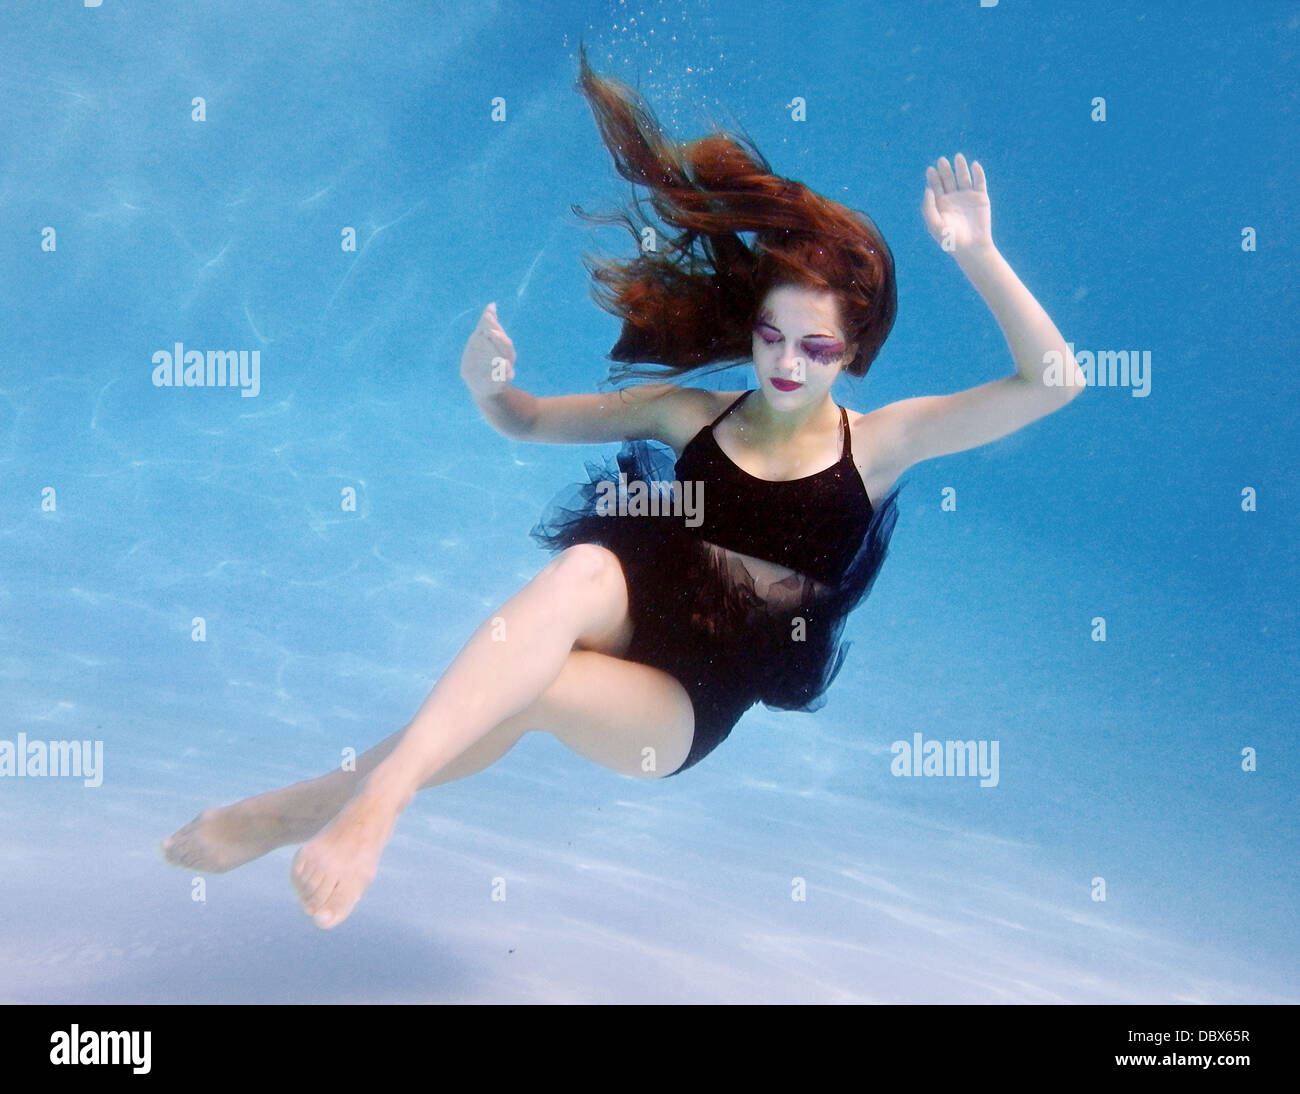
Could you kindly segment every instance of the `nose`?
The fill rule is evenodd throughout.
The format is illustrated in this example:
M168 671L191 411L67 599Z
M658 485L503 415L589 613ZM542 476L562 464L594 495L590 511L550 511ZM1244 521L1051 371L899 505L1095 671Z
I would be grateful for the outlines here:
M788 344L783 348L777 367L783 372L793 374L806 372L806 361L802 353L795 347Z

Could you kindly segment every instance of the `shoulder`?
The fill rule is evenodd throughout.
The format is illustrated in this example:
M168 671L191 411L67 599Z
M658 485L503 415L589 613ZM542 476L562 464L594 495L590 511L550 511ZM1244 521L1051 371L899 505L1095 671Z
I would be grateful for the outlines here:
M865 412L856 412L847 408L854 461L869 497L874 505L892 489L902 471L891 451L883 408Z
M659 440L668 445L679 455L697 434L712 423L742 392L723 392L665 384L644 385L664 389L651 397L656 398L659 408Z

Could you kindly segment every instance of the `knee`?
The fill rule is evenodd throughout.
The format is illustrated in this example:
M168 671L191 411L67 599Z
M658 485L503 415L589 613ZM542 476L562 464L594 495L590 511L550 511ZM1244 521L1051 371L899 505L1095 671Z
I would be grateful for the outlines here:
M557 579L571 585L602 587L623 579L621 563L616 555L608 549L597 544L577 544L563 550L554 561L554 574Z
M688 734L683 742L667 749L662 749L655 757L655 763L646 765L644 751L641 775L646 778L663 779L676 774L683 769L689 756L691 744L691 734Z

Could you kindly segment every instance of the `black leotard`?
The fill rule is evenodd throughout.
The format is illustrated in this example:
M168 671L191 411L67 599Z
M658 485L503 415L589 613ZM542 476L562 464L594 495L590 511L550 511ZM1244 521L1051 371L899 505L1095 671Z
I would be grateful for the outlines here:
M840 643L845 617L868 593L885 555L896 518L897 487L874 509L853 461L847 415L841 407L843 443L840 459L826 470L792 481L764 481L741 470L718 447L712 428L751 393L747 391L690 441L674 465L668 449L641 440L624 444L612 464L587 464L589 481L552 500L531 535L552 552L582 542L604 544L620 558L627 582L633 634L625 659L658 667L676 678L690 696L695 714L695 732L688 757L674 774L695 764L725 739L746 709L759 700L772 709L812 711L825 704L825 692L843 662L849 643ZM679 513L656 516L609 515L601 503L622 472L626 482L694 481L703 485L703 523L693 528Z
M870 523L873 508L852 456L851 437L846 409L840 407L842 434L841 456L836 463L818 473L792 480L764 480L743 471L719 448L714 428L753 392L748 390L688 443L674 467L677 480L704 482L704 523L692 532L717 546L775 563L831 585L840 579Z

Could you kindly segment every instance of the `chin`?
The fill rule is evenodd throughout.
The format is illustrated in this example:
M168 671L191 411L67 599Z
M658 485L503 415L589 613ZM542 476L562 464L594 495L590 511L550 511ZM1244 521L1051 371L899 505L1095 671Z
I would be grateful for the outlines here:
M782 390L772 385L769 380L764 382L767 395L778 398L784 401L793 401L802 402L806 401L815 402L824 392L814 391L809 384L805 383L799 387L792 390Z

